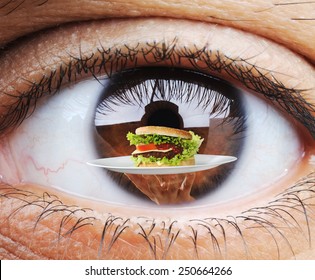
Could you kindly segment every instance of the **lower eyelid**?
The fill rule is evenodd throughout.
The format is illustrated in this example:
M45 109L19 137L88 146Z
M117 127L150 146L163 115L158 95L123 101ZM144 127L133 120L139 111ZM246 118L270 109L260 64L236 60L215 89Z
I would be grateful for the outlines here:
M0 190L1 208L1 219L5 221L0 231L2 235L19 240L20 244L31 248L34 258L88 258L165 259L172 258L187 259L198 258L202 259L225 258L230 259L273 258L277 259L292 258L311 245L313 223L312 204L313 198L315 173L311 173L277 196L272 202L240 212L233 217L222 214L218 216L204 213L214 213L213 209L192 209L189 216L165 209L167 216L163 211L158 214L153 211L149 217L145 217L142 211L134 209L132 216L129 208L125 209L117 207L103 209L104 205L95 203L93 209L83 207L90 205L89 201L82 200L78 205L79 200L60 193L56 196L49 190L27 185L21 185L16 188L2 185ZM261 240L271 245L261 247L260 251L256 249L262 245ZM17 252L22 256L31 252ZM40 247L38 241L42 239ZM162 242L155 243L158 239Z

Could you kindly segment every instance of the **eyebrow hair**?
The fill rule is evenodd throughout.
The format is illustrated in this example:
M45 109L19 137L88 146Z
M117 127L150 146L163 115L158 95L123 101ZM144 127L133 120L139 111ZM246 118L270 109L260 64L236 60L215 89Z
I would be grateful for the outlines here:
M282 6L295 5L299 5L310 4L314 4L315 2L315 1L304 1L302 2L287 2L277 3L273 3L273 5L278 6Z
M32 5L35 7L42 6L48 2L50 0L35 0L30 3L30 1L24 0L20 0L19 2L14 0L8 0L7 2L0 6L0 11L1 9L5 11L3 15L3 16L7 16L17 11L22 8L23 8L23 5ZM37 4L35 3L38 2Z
M302 2L291 2L275 3L272 5L276 6L285 6L302 5L315 4L315 1L304 1ZM289 18L293 21L314 21L315 19L315 17L311 18L301 17L300 18L296 17L291 17L293 18Z
M291 18L291 20L296 21L315 21L315 17L313 18Z

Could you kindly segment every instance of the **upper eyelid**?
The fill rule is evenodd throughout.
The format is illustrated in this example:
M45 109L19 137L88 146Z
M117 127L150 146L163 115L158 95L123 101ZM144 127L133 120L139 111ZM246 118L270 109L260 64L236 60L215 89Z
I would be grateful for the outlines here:
M48 60L50 64L46 62L36 61L37 65L40 65L42 74L48 68L45 74L38 75L35 79L28 77L24 77L23 85L25 89L21 90L17 89L15 93L7 93L4 88L0 94L0 99L5 100L9 114L13 114L13 118L3 117L0 120L0 129L4 129L2 124L10 122L14 119L17 124L19 120L27 116L27 105L34 101L38 96L47 95L51 94L59 90L64 81L70 82L83 74L96 75L106 74L110 76L111 72L105 65L105 59L108 65L115 65L119 60L122 66L127 60L135 65L140 56L146 61L149 53L155 55L155 60L164 61L168 60L172 64L185 57L193 66L199 70L208 72L210 70L216 74L220 75L224 71L234 80L242 82L244 86L250 89L261 93L262 88L268 91L264 92L279 103L290 109L293 109L293 113L299 112L295 117L301 121L307 120L308 128L313 136L315 135L312 113L314 112L314 106L305 100L301 94L305 94L308 88L300 88L289 86L285 86L282 79L278 80L279 73L274 71L265 69L258 64L254 64L249 61L253 58L249 56L243 58L237 56L230 57L220 50L208 50L206 44L201 47L194 46L190 49L186 47L180 47L181 43L179 39L175 37L170 41L149 41L141 45L140 43L127 44L123 43L118 44L117 42L109 47L103 47L101 42L94 46L94 50L84 54L81 50L80 46L73 46L75 51L71 54L68 53L67 57L57 57L58 51L46 49L41 49L40 52L50 51L55 54L54 61ZM204 63L204 68L194 62L197 59ZM16 112L15 108L21 109L18 112L21 118L19 118L11 112ZM3 105L1 109L4 116L6 116ZM15 60L17 60L19 54L15 54ZM282 102L284 96L288 102ZM38 53L33 52L33 56ZM287 77L283 73L282 77ZM27 74L24 70L23 75ZM274 92L271 95L269 91ZM259 58L260 54L256 54Z
M80 55L80 56L69 55L69 62L60 61L60 65L49 73L44 75L37 81L28 81L29 85L28 90L21 92L17 95L10 97L12 104L8 106L8 110L0 120L0 131L4 131L9 127L19 124L26 117L30 114L29 109L36 104L38 98L47 95L53 94L59 90L64 83L70 83L76 80L78 76L89 74L95 76L106 74L109 78L115 72L124 70L128 62L132 61L131 66L137 66L137 58L141 57L146 60L153 56L154 62L162 62L169 61L175 65L179 61L185 59L196 69L200 71L212 71L218 73L225 72L234 79L240 82L249 89L259 92L281 107L284 111L288 111L291 115L308 128L312 136L315 137L314 117L312 115L315 111L315 106L306 101L300 94L308 89L301 89L285 87L283 83L277 80L275 76L276 72L262 68L249 62L250 58L231 58L219 51L212 51L207 49L207 46L200 48L195 47L194 49L181 48L177 46L177 37L171 43L159 42L149 42L144 46L139 44L134 46L124 44L120 47L105 48L101 46L94 52L87 56ZM0 96L7 95L3 91ZM205 66L199 66L201 61Z
M82 1L87 3L84 14L72 0L55 3L56 1L39 0L31 1L9 1L0 8L0 23L3 18L2 26L8 29L9 34L2 34L3 45L21 35L24 36L35 30L40 30L45 28L82 20L104 19L108 17L113 18L115 17L122 18L134 17L136 12L138 17L148 17L146 16L177 18L180 16L189 20L195 20L230 26L260 35L274 40L278 43L286 45L291 48L296 52L310 58L313 62L314 48L305 38L312 39L314 15L312 13L315 4L314 1L295 1L287 3L272 3L272 1L265 2L249 3L237 0L230 8L220 4L220 1L214 1L211 5L197 1L189 4L189 15L182 11L181 5L175 5L173 0L168 1L160 8L153 8L158 1L142 1L136 4L129 1L102 1L102 3L97 3L97 10L91 1ZM64 10L65 5L67 5L70 9L60 15L60 11ZM281 31L285 23L286 30L290 30L290 34ZM39 15L44 16L46 11L49 11L49 15L38 20ZM20 28L12 28L17 21ZM28 16L34 12L34 18ZM41 2L38 6L36 2ZM23 24L25 20L28 24Z

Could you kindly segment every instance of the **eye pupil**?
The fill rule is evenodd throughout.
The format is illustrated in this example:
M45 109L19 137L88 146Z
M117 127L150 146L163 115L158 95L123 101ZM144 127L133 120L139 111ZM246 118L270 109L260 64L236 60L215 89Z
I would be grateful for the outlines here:
M142 126L148 126L146 125L157 126L163 126L182 129L184 127L183 120L180 114L179 115L179 110L177 105L171 102L165 101L157 101L151 103L145 107L145 114L142 118L141 120Z

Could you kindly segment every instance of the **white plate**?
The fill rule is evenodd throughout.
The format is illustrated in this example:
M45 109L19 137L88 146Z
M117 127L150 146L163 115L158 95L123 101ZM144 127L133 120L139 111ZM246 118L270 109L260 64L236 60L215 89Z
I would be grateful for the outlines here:
M231 156L212 155L197 154L195 157L195 165L183 166L177 166L155 167L136 167L130 156L115 157L98 159L87 162L87 164L94 166L101 167L113 171L122 173L133 174L159 175L166 174L175 174L195 172L211 169L223 164L235 161L238 158Z

